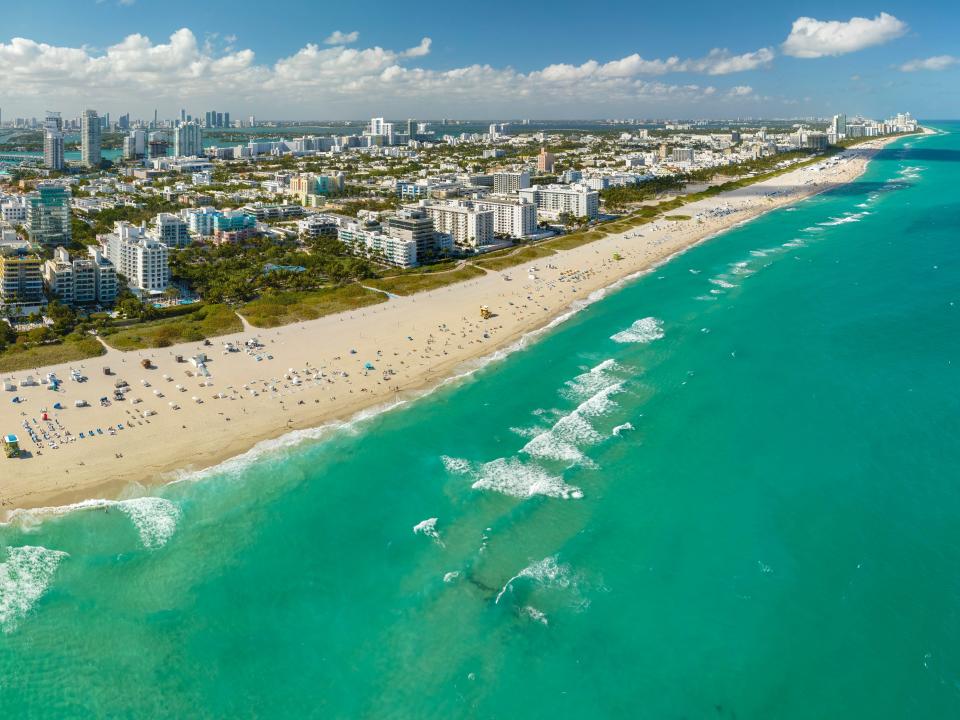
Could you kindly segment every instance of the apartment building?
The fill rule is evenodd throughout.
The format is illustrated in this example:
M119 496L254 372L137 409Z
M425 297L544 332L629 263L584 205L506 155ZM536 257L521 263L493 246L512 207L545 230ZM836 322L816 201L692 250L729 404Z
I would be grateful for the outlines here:
M415 208L404 208L395 215L387 219L385 229L388 234L403 240L411 240L415 242L417 247L417 262L421 263L439 256L450 250L449 243L444 241L450 236L436 233L433 220L421 207Z
M547 217L555 218L564 213L568 213L576 217L587 217L595 220L599 213L599 193L582 184L574 185L557 185L537 186L519 191L520 197L532 203L536 206L538 214Z
M7 306L16 314L26 314L41 307L44 303L43 283L40 257L31 253L24 245L0 245L0 305Z
M420 206L432 220L436 231L450 236L457 246L475 248L494 243L494 210L479 210L472 201L422 202Z
M203 134L202 129L199 123L191 121L181 123L173 130L174 150L175 157L200 157L203 153Z
M338 237L354 254L379 259L389 264L405 268L418 265L417 250L417 244L415 240L396 237L383 232L379 225L366 224L359 221L347 223L338 229Z
M480 210L489 210L494 212L494 231L495 235L517 238L522 238L534 234L537 228L537 219L536 206L524 199L520 198L488 196L474 201L475 207Z
M154 219L150 235L170 248L182 248L190 243L190 236L187 222L178 215L170 213L160 213Z
M493 174L494 193L499 194L509 194L516 193L520 190L530 187L530 175L526 170L521 172L498 172Z
M81 117L81 164L88 168L99 168L101 161L101 123L97 112L93 110L85 110Z
M45 261L43 268L43 280L48 292L67 304L112 304L117 298L117 280L115 267L104 257L99 247L88 247L88 257L72 259L66 249L59 247L55 250L53 259Z
M158 294L163 292L169 284L168 249L166 245L147 235L144 227L138 227L124 221L115 222L114 232L100 237L103 254L115 267L117 272L127 278L129 287L147 294Z
M62 185L48 182L42 182L37 185L36 191L27 196L27 227L32 242L45 245L65 245L70 243L72 236L70 203L71 199L70 190Z

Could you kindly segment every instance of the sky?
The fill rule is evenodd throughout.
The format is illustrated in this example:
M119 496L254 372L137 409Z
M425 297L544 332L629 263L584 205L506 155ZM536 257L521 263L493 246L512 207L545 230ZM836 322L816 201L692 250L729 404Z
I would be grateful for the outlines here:
M225 0L46 0L35 3L0 3L0 109L4 118L40 116L47 110L59 110L69 118L87 107L117 115L173 117L182 108L195 116L209 110L229 111L233 118L284 119L359 119L374 116L427 119L777 118L859 114L880 118L904 110L926 119L960 117L960 2L929 1L732 3L728 2L641 3L625 0L453 3L344 2L331 4L308 0L251 3Z

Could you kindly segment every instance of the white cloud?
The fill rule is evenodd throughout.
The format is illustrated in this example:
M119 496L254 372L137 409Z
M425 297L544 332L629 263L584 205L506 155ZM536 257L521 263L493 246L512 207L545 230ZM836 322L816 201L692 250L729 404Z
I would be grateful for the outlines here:
M753 87L744 85L738 85L740 86L735 86L729 90L728 94L732 97L742 97L749 96L753 94Z
M814 58L841 55L888 42L905 34L908 25L892 15L882 12L878 16L872 19L857 17L852 18L848 21L822 21L808 17L801 17L794 21L790 34L782 46L785 54L800 58Z
M345 33L339 30L336 30L327 37L323 42L328 45L343 45L355 43L359 38L359 31L353 31Z
M432 42L431 38L425 36L418 45L408 49L400 54L404 57L421 57L429 54Z
M509 112L557 112L556 117L617 107L642 108L651 112L692 107L711 98L730 97L728 90L691 84L670 84L644 78L672 73L695 73L712 77L764 67L775 55L769 47L735 56L719 48L698 59L645 59L636 54L608 62L590 60L579 65L556 64L524 73L507 66L475 65L442 69L415 67L416 60L430 53L432 39L424 37L418 45L401 51L376 46L365 48L311 43L272 63L258 63L251 49L234 49L232 36L225 47L210 35L201 44L191 30L184 28L174 32L166 42L155 43L142 34L132 34L103 51L57 46L18 37L0 45L0 97L5 97L5 109L24 104L37 114L47 107L77 110L88 107L152 114L153 108L203 107L230 95L237 111L277 117L358 117L370 112L427 115L482 115ZM340 41L352 34L340 33Z
M914 59L899 66L900 71L911 72L927 70L928 71L939 71L947 69L952 66L960 63L960 58L948 55L940 55L922 59Z

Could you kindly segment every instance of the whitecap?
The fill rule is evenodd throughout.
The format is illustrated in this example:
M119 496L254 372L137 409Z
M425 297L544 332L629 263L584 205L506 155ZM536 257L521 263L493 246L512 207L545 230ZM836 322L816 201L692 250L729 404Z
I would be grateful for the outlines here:
M622 424L617 426L613 428L612 433L613 436L620 436L623 432L628 431L634 430L634 426L629 422Z
M664 337L663 325L663 321L653 317L646 317L634 322L629 329L621 331L611 336L610 339L618 343L647 343L655 341Z
M434 517L423 520L413 527L413 534L421 534L432 539L437 544L442 547L445 547L436 528L438 518Z
M443 579L444 583L450 584L457 580L460 576L461 573L458 571L451 571L444 574Z
M730 289L736 287L736 285L725 280L721 278L710 278L709 282L721 288Z
M52 550L39 546L7 547L7 560L0 564L0 630L7 633L12 632L20 620L25 617L48 588L60 563L68 554L62 551Z
M600 390L617 382L611 373L622 369L620 365L612 359L607 359L585 372L566 382L561 394L572 399L577 399L591 396Z
M558 558L554 555L530 564L508 580L501 589L495 599L495 604L498 604L503 595L509 590L514 582L522 578L527 578L544 587L566 589L573 587L576 579L573 574L570 565L558 562Z
M528 605L523 607L520 611L520 615L545 626L549 625L548 619L545 613L532 606Z
M556 498L569 499L581 499L583 495L582 490L564 482L561 477L549 474L544 468L534 464L526 464L515 458L500 458L480 465L474 474L475 479L472 485L473 489L491 491L518 498L528 498L540 495Z

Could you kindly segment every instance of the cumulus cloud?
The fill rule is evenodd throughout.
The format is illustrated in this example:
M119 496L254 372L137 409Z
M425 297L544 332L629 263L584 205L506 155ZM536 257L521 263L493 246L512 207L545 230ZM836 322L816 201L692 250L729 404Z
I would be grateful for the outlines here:
M822 21L808 17L801 17L794 21L791 31L782 48L785 54L800 58L817 58L827 56L835 56L857 51L869 47L886 43L903 35L908 29L906 23L887 13L882 12L874 19L855 17L847 21Z
M928 71L939 71L947 69L954 65L960 63L960 58L948 55L939 55L923 59L915 59L907 62L899 66L900 70L905 72Z
M735 86L729 90L728 94L732 97L740 97L749 96L753 94L753 87L744 85L738 85L740 86Z
M327 37L323 42L328 45L343 45L355 43L359 38L359 31L353 31L345 33L339 30L336 30Z
M608 62L590 60L579 65L555 64L527 72L485 64L443 69L418 68L415 62L431 51L431 38L423 38L417 46L401 50L378 47L347 47L352 33L335 32L321 44L311 43L272 63L258 63L252 50L221 47L210 38L201 43L190 29L182 28L160 44L136 33L101 51L52 45L18 37L0 45L0 97L7 97L6 108L18 102L36 107L121 107L138 111L219 101L226 95L251 112L289 113L290 118L320 113L323 117L356 116L365 112L474 113L500 108L529 111L548 108L576 112L586 108L625 106L655 109L686 107L713 96L728 95L726 90L692 83L672 84L650 78L674 72L718 76L765 67L775 56L769 47L737 55L718 48L699 58L645 59L636 54Z

